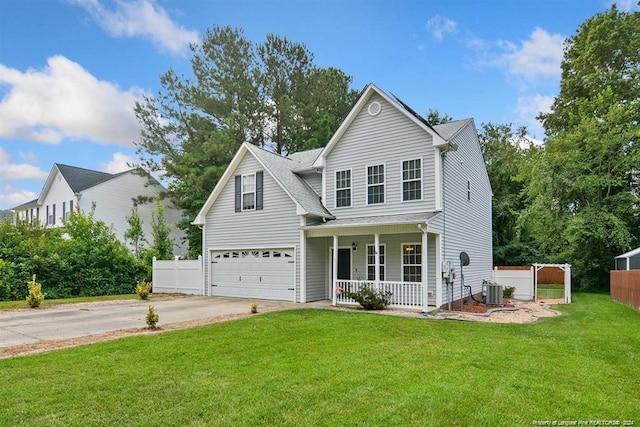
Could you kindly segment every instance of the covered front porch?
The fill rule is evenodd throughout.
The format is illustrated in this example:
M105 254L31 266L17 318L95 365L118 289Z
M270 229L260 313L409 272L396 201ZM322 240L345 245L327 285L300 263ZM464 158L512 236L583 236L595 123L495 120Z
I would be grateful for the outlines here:
M390 307L426 311L442 305L442 295L440 234L429 230L427 221L429 214L414 215L400 215L385 217L337 220L322 224L302 226L303 240L302 272L304 296L308 302L321 297L331 300L333 305L354 305L358 304L347 295L368 286L374 290L391 293Z

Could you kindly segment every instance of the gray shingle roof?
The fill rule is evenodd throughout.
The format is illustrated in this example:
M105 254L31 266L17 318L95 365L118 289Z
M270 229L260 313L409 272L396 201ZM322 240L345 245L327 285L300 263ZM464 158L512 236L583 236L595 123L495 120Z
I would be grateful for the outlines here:
M472 121L472 119L468 118L466 119L458 120L446 123L435 125L433 127L436 131L440 135L447 141L456 135L460 130L466 126L468 122Z
M77 193L111 179L117 175L72 166L56 163L57 167L67 182L74 193Z
M25 208L34 207L38 206L37 201L38 203L38 201L37 197L36 199L29 201L13 208L11 209L14 210Z
M294 153L288 156L289 159L293 160L294 164L293 171L295 172L299 172L311 170L313 164L318 157L320 155L324 148L315 149Z
M271 174L295 200L307 213L320 217L335 218L324 206L321 202L320 198L306 182L299 176L295 173L294 168L303 164L308 164L309 160L313 155L313 153L305 152L298 153L289 157L284 157L260 148L250 144L246 144L249 149L265 166Z

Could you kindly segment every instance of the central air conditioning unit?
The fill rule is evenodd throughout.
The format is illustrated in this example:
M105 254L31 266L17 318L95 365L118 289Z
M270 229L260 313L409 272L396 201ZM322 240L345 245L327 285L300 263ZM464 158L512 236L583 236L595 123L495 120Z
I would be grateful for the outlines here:
M491 283L493 284L486 284L486 292L485 296L486 300L485 301L487 305L503 305L503 289L501 285Z

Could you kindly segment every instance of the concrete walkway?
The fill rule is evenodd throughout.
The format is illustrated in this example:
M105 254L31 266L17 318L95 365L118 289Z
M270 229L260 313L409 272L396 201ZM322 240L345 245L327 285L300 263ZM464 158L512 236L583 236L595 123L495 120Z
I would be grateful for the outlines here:
M92 303L83 303L7 311L0 311L0 348L5 348L51 341L65 340L129 329L146 327L145 319L149 305L153 305L160 318L157 326L162 327L170 324L246 314L250 313L251 303L257 303L259 312L265 312L307 307L309 304L298 304L291 302L228 298L217 297L152 295L150 301L127 300ZM328 301L321 305L329 305Z

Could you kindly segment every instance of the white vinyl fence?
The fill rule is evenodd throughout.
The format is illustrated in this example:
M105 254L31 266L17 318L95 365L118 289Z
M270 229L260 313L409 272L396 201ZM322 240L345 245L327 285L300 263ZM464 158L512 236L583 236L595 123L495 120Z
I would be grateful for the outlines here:
M177 257L173 260L157 260L153 257L153 293L177 293L195 295L203 295L203 273L202 258L201 256L196 260L179 260Z
M527 270L500 270L496 266L493 271L493 281L504 287L515 287L514 295L512 296L516 299L525 300L534 300L534 271L533 267Z

